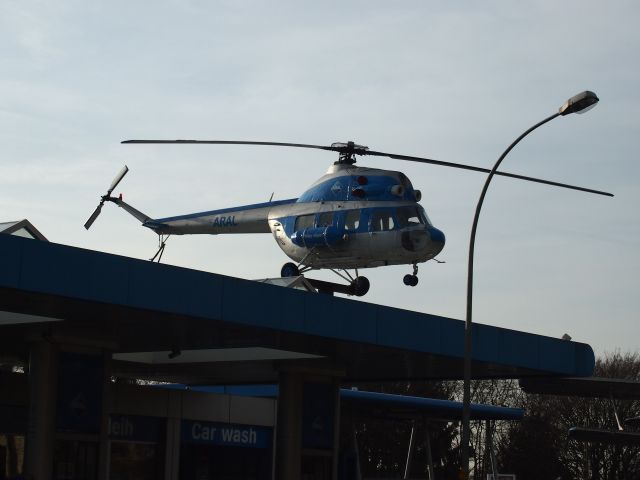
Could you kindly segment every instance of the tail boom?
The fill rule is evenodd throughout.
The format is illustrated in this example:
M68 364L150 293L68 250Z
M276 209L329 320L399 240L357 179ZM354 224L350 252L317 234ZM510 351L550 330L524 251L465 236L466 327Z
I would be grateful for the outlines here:
M149 216L141 212L125 202L118 197L105 197L104 200L112 202L122 208L126 211L144 224L153 220Z
M269 213L273 207L296 202L297 199L283 200L203 212L153 220L144 221L142 225L162 234L235 234L270 233L268 218Z

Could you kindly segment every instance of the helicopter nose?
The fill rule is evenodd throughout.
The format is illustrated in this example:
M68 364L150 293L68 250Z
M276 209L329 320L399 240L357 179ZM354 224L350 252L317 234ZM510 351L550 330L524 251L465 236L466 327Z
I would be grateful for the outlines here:
M444 233L440 230L436 228L431 226L428 230L431 238L431 241L435 244L439 246L439 250L437 251L441 251L444 246L445 242L445 237Z

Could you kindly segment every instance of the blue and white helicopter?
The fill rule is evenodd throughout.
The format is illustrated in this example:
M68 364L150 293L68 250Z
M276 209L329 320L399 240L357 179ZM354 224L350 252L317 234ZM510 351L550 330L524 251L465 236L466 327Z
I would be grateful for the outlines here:
M105 202L113 202L132 215L159 236L160 248L152 260L161 258L167 236L190 234L238 234L271 233L281 250L296 263L288 262L281 269L281 277L297 276L311 270L329 269L347 281L348 285L312 280L313 285L323 292L361 296L366 294L370 285L367 278L359 275L359 269L401 264L412 265L413 272L404 276L404 285L417 286L418 264L434 259L443 250L446 235L432 224L420 203L421 191L415 189L409 179L402 172L355 166L357 156L379 156L489 173L489 169L419 157L400 155L374 151L350 141L327 146L276 142L197 140L126 140L124 144L230 144L292 147L318 149L337 152L339 157L326 173L297 198L154 219L134 208L112 193L128 171L126 166L119 172L84 227L88 230L100 213ZM497 172L498 175L609 196L606 192L504 172ZM355 270L354 277L347 270Z

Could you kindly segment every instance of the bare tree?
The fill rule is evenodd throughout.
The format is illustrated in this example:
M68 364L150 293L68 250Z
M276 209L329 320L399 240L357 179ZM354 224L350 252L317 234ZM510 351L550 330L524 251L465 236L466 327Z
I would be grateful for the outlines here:
M341 413L342 420L341 445L353 445L353 431L355 431L362 475L366 478L402 478L406 462L411 430L414 426L415 447L410 475L411 478L427 478L426 429L429 431L432 459L434 463L436 478L454 478L459 467L459 457L454 439L458 434L457 425L453 423L429 421L418 412L400 414L384 407L369 409L345 407ZM399 382L397 383L358 385L363 390L431 398L452 399L451 385L438 382Z
M583 443L567 440L568 429L575 426L613 430L618 428L614 413L614 405L620 419L640 416L640 400L613 400L606 398L581 398L565 396L524 395L519 398L523 402L518 405L525 408L526 416L522 423L509 428L500 443L499 454L501 469L517 474L519 479L549 478L609 480L640 479L640 446L594 443ZM623 354L616 352L596 361L595 376L640 381L640 356L636 353Z
M611 402L608 398L578 398L565 396L527 395L519 388L517 380L477 380L472 382L472 402L519 408L525 409L525 417L521 422L499 421L491 425L500 473L516 473L518 480L539 479L577 479L611 480L640 479L640 447L619 445L587 444L567 440L568 428L575 426L608 429L617 429L613 405L621 419L640 416L640 399ZM399 477L403 468L411 425L409 421L388 422L369 418L355 418L360 447L362 469L366 476ZM459 464L460 433L456 424L432 425L434 457L438 471L435 478L454 478ZM367 386L366 389L408 395L430 396L461 401L462 395L462 381L433 383L421 382ZM640 381L640 355L636 353L621 353L617 352L596 360L595 376ZM491 468L486 443L486 423L473 420L470 440L473 479L485 479ZM416 450L414 475L424 476L424 448L419 444ZM418 438L423 438L423 425L418 423Z

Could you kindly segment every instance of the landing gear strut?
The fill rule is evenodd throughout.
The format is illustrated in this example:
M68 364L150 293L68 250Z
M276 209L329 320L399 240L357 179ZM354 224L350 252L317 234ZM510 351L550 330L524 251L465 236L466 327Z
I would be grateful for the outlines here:
M357 268L355 278L343 269L344 274L332 269L331 270L349 283L347 285L307 278L307 279L320 293L332 295L335 293L339 293L352 296L363 296L369 291L370 283L366 277L362 276L358 276ZM281 269L281 277L285 278L290 277L299 276L307 271L312 270L312 267L306 266L300 267L294 263L288 262L283 265Z
M157 257L157 262L160 263L166 244L166 242L171 235L167 235L159 234L158 237L158 243L159 247L158 250L154 256L150 259L148 259L152 262L154 262Z
M408 274L404 276L403 281L404 285L415 287L418 283L418 276L417 278L418 271L418 267L415 263L413 266L413 274Z
M367 278L363 276L359 276L358 269L355 269L355 277L352 276L347 270L343 270L344 275L336 270L332 269L333 272L345 280L349 282L349 284L346 288L345 293L348 295L360 296L364 296L368 292L370 287L370 283Z

